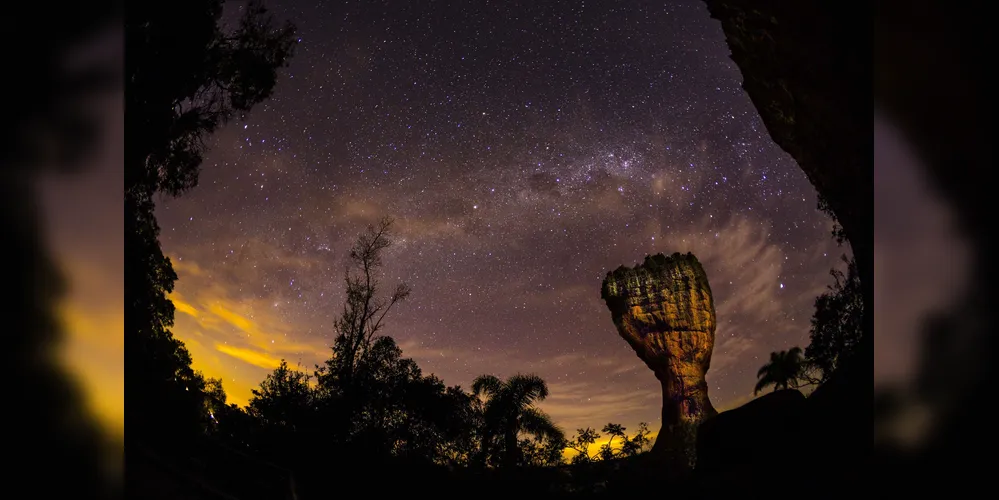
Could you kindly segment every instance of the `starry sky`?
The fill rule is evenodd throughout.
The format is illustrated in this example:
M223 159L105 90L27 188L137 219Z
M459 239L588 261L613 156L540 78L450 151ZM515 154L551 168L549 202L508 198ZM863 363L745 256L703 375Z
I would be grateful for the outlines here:
M718 322L712 365L707 377L714 406L726 410L751 398L756 372L771 351L806 345L814 297L831 282L828 272L845 252L830 236L831 219L816 209L816 193L792 159L773 143L746 93L719 26L701 2L382 2L367 0L355 2L268 2L273 12L298 24L299 44L271 99L214 135L197 188L181 198L159 200L162 245L178 270L176 335L187 343L197 369L222 379L232 402L246 404L251 391L282 358L308 369L328 357L334 317L341 307L346 250L365 226L387 215L395 218L395 243L384 256L387 289L400 280L412 286L412 297L392 312L385 329L424 370L465 388L479 374L537 373L548 381L552 396L542 405L567 430L616 422L632 429L642 420L658 430L662 403L658 381L616 332L599 292L606 271L641 261L647 253L693 252L703 263L714 292Z

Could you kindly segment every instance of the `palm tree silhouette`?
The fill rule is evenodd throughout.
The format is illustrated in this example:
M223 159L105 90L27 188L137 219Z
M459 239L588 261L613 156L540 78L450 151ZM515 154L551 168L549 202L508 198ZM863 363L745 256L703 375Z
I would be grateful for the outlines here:
M504 381L492 375L483 375L476 378L472 385L472 391L475 396L483 395L487 397L483 411L484 425L482 432L482 458L503 448L502 460L503 466L514 466L521 461L521 451L518 444L518 435L523 432L539 438L556 439L564 439L564 434L552 421L550 417L533 405L547 398L549 393L546 382L538 376L517 374Z
M754 396L770 385L774 385L774 391L781 389L787 389L797 384L804 375L805 369L805 361L800 347L794 347L786 351L772 352L769 361L760 368L757 374L758 381L754 389Z

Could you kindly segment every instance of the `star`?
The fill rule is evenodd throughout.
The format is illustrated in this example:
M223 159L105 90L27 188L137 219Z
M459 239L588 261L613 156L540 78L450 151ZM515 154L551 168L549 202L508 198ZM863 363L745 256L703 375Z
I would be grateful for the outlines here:
M273 14L291 18L301 35L295 56L279 74L273 97L250 112L254 133L240 120L213 135L196 189L158 206L162 245L178 272L175 335L188 342L195 368L234 383L226 388L233 402L245 405L253 389L282 357L310 366L328 358L333 319L343 306L343 262L355 237L383 214L396 218L394 244L386 249L380 285L386 292L405 281L414 292L385 317L385 330L424 371L466 389L476 375L533 372L550 381L553 419L565 428L598 427L612 420L630 428L660 419L660 385L619 337L599 296L603 274L658 252L693 252L703 262L714 296L719 321L709 379L716 408L751 395L760 360L807 339L807 322L789 318L811 316L814 297L779 291L823 289L843 250L835 246L809 180L757 122L758 113L741 87L742 75L728 62L729 50L701 2L573 10L569 26L564 4L533 4L531 16L506 16L503 29L491 29L496 15L469 2L402 10L387 0L372 0L361 11L347 4L297 1ZM574 411L559 410L566 401L580 402ZM779 287L765 286L779 275Z

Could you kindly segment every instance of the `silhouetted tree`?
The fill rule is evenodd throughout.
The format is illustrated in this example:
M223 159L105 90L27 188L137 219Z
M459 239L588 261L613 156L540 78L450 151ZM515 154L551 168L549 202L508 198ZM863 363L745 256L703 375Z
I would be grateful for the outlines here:
M634 436L629 437L626 432L626 428L619 424L609 423L603 428L603 432L607 433L610 437L608 443L602 445L598 455L604 460L609 460L615 458L634 456L644 451L650 443L649 437L650 432L646 423L642 421L639 425L638 430ZM616 437L621 442L616 450L614 441Z
M553 467L561 465L565 463L564 452L567 446L567 442L564 436L554 435L544 437L528 437L520 440L519 446L522 456L522 460L521 464L525 466L542 467Z
M332 377L337 379L336 387L344 391L352 387L352 380L364 367L370 355L378 353L373 350L377 333L381 330L385 316L396 303L408 297L411 289L403 283L398 284L390 297L380 297L381 288L380 271L382 264L382 252L391 245L390 232L393 220L385 217L376 225L370 226L356 241L349 252L349 264L345 272L346 298L343 310L334 323L335 336L333 346L333 356L326 365L327 370L321 374L321 383Z
M213 412L213 419L215 423L211 428L211 436L218 439L221 443L244 452L252 451L254 446L258 444L258 439L261 433L260 422L246 410L233 403L223 406Z
M424 377L418 365L411 359L402 357L402 352L390 336L376 337L372 345L356 366L353 377L348 380L353 386L348 392L336 385L348 381L326 376L321 383L334 386L321 386L324 403L334 417L328 423L347 426L334 431L339 433L338 439L365 453L383 457L392 456L441 464L459 465L466 462L474 445L473 439L471 397L458 387L447 387L435 376ZM326 365L337 368L335 362Z
M588 463L599 457L599 453L592 457L589 452L590 447L601 437L594 429L588 427L584 429L577 429L577 434L566 444L569 448L577 452L570 461L574 464Z
M805 361L802 355L802 350L796 346L786 351L772 352L769 361L760 368L757 374L758 381L754 389L754 395L770 385L774 386L774 390L785 389L796 387L801 380L805 369Z
M650 433L646 422L641 422L635 435L630 437L626 434L626 428L619 424L609 423L601 430L609 435L609 441L603 444L595 454L591 455L589 449L602 436L591 428L579 429L573 439L567 442L565 446L577 452L571 459L572 464L589 463L598 460L608 460L634 456L646 450L651 442L649 437Z
M225 0L180 0L164 4L154 2L141 4L129 10L126 22L126 126L130 133L126 146L125 192L179 194L195 186L208 136L238 113L246 113L255 105L270 96L277 81L277 70L285 65L291 55L294 43L294 27L288 23L278 26L260 2L250 1L235 27L220 25Z
M844 229L840 223L833 209L829 204L827 199L820 193L818 196L818 209L828 215L833 221L833 226L831 230L832 235L839 245L842 245L846 240L846 234Z
M221 378L205 378L204 395L205 417L207 421L206 432L221 443L245 452L251 445L252 440L256 437L259 422L246 411L235 404L229 403Z
M615 452L613 445L615 437L619 437L623 440L627 439L625 432L626 429L620 424L609 423L601 430L609 435L609 441L600 447L599 455L602 460L609 460L615 457Z
M191 369L191 356L182 342L175 338L169 330L173 323L174 307L166 295L172 291L176 276L168 260L162 253L157 240L159 229L153 214L151 200L145 200L143 206L137 207L129 214L129 203L134 201L126 197L125 242L125 308L125 366L126 370L125 389L126 411L135 422L134 426L130 425L129 443L133 437L143 441L156 441L160 444L175 444L183 436L189 437L197 435L204 416L204 380Z
M458 387L447 387L437 376L424 376L414 360L402 357L402 351L391 337L379 335L390 310L410 294L407 286L398 284L390 295L383 296L381 281L382 252L391 245L390 231L393 220L385 217L377 225L369 226L350 249L348 266L345 273L346 299L341 313L334 321L334 336L330 358L316 369L316 384L312 391L312 411L307 414L295 429L308 448L336 447L340 454L319 456L319 461L336 465L349 465L364 461L362 457L381 461L390 457L452 466L467 463L476 448L475 430L479 416L475 408L475 399Z
M208 420L209 430L211 430L217 425L218 421L216 415L224 412L227 406L227 396L223 387L221 378L205 378L199 371L198 376L205 380L204 389L203 388L205 413Z
M389 297L381 297L381 280L382 252L391 245L390 232L392 220L384 217L377 225L369 226L349 250L349 262L344 277L346 297L342 312L334 321L334 337L331 357L316 372L319 394L326 417L336 421L335 426L340 434L337 439L344 440L363 432L370 438L384 430L380 422L391 409L398 407L399 403L393 399L404 387L422 376L418 367L411 359L401 357L401 351L391 338L377 335L383 326L385 317L394 305L409 296L409 288L404 284L398 284ZM387 435L382 435L383 446L389 447Z
M648 450L652 443L650 436L651 433L646 422L640 422L636 434L622 444L622 456L635 456Z
M292 52L294 28L288 24L279 28L261 5L251 1L234 27L221 26L224 0L182 0L175 2L140 2L128 10L125 22L125 127L130 133L125 145L124 213L125 221L125 299L126 371L125 398L130 422L127 443L135 439L176 445L179 436L190 436L204 418L203 380L190 369L190 354L168 329L173 325L174 309L167 297L177 277L168 258L162 253L158 239L159 228L154 213L156 193L178 195L195 186L208 136L238 113L244 113L271 94L277 78L277 69L283 66Z
M393 428L393 454L398 457L404 457L414 461L426 461L441 465L456 466L467 465L477 448L475 430L478 419L473 405L473 397L457 386L448 387L436 376L431 375L412 381L403 390L402 405L397 409L398 423Z
M302 447L306 434L298 432L314 421L311 416L314 410L313 390L310 386L310 377L306 373L290 368L285 360L281 360L280 365L262 381L258 389L253 390L247 411L256 421L260 432L254 439L256 451L286 466L293 467L298 458L297 453Z
M281 360L280 364L272 373L268 374L258 389L252 389L253 396L249 402L248 409L249 413L259 419L263 425L268 427L293 429L303 421L302 415L307 412L312 405L312 391L309 385L309 374L290 368L285 360Z
M519 437L520 433L529 434L539 438L564 439L564 435L547 414L535 406L535 403L542 401L548 396L548 387L544 380L535 375L517 374L504 381L492 375L483 375L476 378L472 385L472 393L476 396L484 395L486 399L484 404L480 451L483 457L501 457L501 463L505 466L514 466L522 462Z
M860 340L862 334L863 306L862 290L855 260L849 259L844 255L841 259L847 263L847 273L834 269L830 271L835 283L828 287L828 291L815 299L815 311L811 320L810 341L804 352L806 359L818 372L818 383L824 383L837 368L839 359L851 353Z

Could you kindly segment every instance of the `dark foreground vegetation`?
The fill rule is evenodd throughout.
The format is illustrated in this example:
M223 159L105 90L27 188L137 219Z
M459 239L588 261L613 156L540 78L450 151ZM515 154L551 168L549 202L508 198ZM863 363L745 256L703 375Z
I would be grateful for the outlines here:
M324 498L358 493L451 496L527 496L659 494L708 497L755 483L754 497L763 491L758 482L764 471L801 478L808 458L835 463L838 458L795 454L794 441L806 431L823 436L827 445L840 435L857 435L855 422L846 422L831 432L829 405L844 401L864 375L856 361L870 336L869 257L852 198L841 190L827 189L830 211L841 219L858 260L817 303L810 347L775 354L761 370L757 390L772 386L780 391L707 421L698 434L696 467L664 466L678 461L648 453L649 437L644 426L631 432L612 422L601 429L615 444L590 455L597 432L581 428L571 440L535 405L549 395L545 381L529 374L502 379L487 375L477 378L469 391L448 386L404 356L392 338L378 334L392 309L411 293L405 285L386 285L379 274L381 251L391 243L389 219L360 236L349 254L353 267L345 279L346 302L331 330L331 356L323 365L304 371L283 364L263 381L246 410L227 403L221 381L204 378L192 369L189 351L170 333L175 309L167 297L177 277L159 244L154 208L156 194L178 195L195 186L207 137L232 118L248 111L271 94L280 69L292 54L294 27L277 25L263 9L251 5L233 30L220 29L221 1L187 0L180 2L146 2L129 11L126 23L126 103L125 200L127 484L130 495L145 498ZM808 382L819 383L820 403L811 404L793 388ZM566 465L563 452L567 447L581 451Z
M386 219L360 236L349 253L352 266L345 279L346 299L342 312L332 325L334 336L329 360L308 373L291 367L284 361L262 382L245 409L227 403L221 381L194 373L188 378L195 384L182 388L191 407L180 413L197 418L174 428L195 430L187 435L165 429L153 430L138 443L139 458L133 465L144 474L128 478L149 485L171 478L156 475L169 470L200 487L254 495L291 489L308 498L324 497L331 475L345 481L338 491L357 487L366 491L398 491L425 488L443 491L453 487L456 494L473 485L531 483L531 490L570 493L605 488L603 477L619 469L624 460L636 457L650 447L649 430L644 423L632 435L620 424L609 423L601 430L610 441L594 451L600 432L580 428L572 440L535 404L549 396L546 382L535 375L518 374L504 380L488 374L474 379L470 393L457 386L448 387L434 375L424 375L413 359L406 358L391 337L379 335L390 310L409 295L409 289L400 283L384 296L380 273L382 251L390 245L391 221ZM372 471L391 472L391 480L373 483L362 479ZM189 359L180 345L174 359ZM576 450L567 469L566 450ZM177 372L190 370L189 364L177 367Z
M188 397L173 404L191 404L163 410L194 419L161 429L143 429L142 439L132 439L129 480L138 492L170 498L189 494L234 495L238 498L276 498L294 494L302 498L328 497L331 480L341 481L336 491L399 493L422 491L455 496L481 487L492 493L567 496L635 492L667 483L674 489L692 486L696 451L679 458L650 453L650 432L644 422L632 433L619 424L609 423L600 430L578 429L571 440L536 404L548 397L547 383L536 375L518 374L504 380L488 374L474 379L470 392L423 373L414 360L405 357L392 338L379 334L390 311L411 292L401 283L384 295L380 272L382 251L390 245L391 220L385 219L359 237L348 254L352 265L345 278L346 298L341 314L332 325L334 336L329 360L308 372L282 363L254 391L247 409L228 403L221 380L207 378L192 370L186 379L194 384L176 387ZM773 384L783 405L800 403L785 391L809 382L819 383L830 373L821 369L822 358L803 357L797 347L774 355L762 369L758 389ZM839 285L815 301L820 305L813 320L813 346L822 339L815 332L829 332L823 318L832 315L821 306L848 292ZM191 371L188 354L179 342L172 353L161 353L183 361L176 373ZM372 472L386 477L386 481L370 481ZM594 445L602 436L610 440L598 448ZM821 352L837 351L821 345Z

